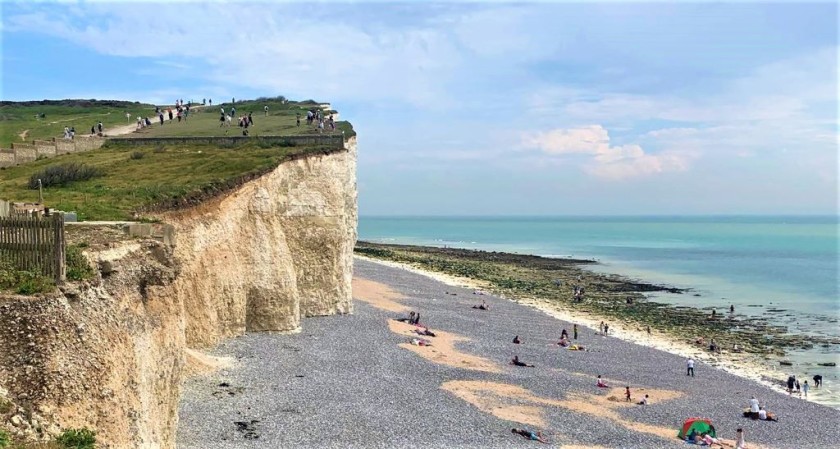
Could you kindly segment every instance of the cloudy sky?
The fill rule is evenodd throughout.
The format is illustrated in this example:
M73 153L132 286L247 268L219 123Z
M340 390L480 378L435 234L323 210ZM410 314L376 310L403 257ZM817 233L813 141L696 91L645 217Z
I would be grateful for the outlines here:
M803 5L776 3L530 3L295 3L85 2L2 3L2 100L77 98L122 99L170 104L175 98L250 98L275 95L331 102L358 130L360 211L363 215L770 214L838 214L838 7L834 2Z

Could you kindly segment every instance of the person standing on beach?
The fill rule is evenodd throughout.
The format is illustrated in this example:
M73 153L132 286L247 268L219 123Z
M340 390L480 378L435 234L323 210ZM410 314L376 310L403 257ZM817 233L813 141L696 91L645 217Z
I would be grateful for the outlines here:
M602 321L599 326L599 333L600 335L604 335L604 322Z
M694 377L694 362L693 358L688 358L687 363L686 361L687 369L687 374L685 375L689 376Z
M795 389L800 398L801 398L801 386L799 381L798 378L795 382Z
M807 379L802 386L802 391L804 392L804 396L806 400L808 397L808 392L810 388Z
M793 390L796 382L795 376L791 375L790 375L787 380L787 387L788 393L792 395Z
M604 336L608 336L609 326L608 324L605 324L604 327L604 333L603 331Z
M745 436L744 432L742 428L738 428L736 431L736 438L735 449L746 449Z
M573 324L573 337L576 341L578 338L578 326L577 324Z
M625 398L626 402L631 402L631 394L630 387L628 386L626 386L625 393Z

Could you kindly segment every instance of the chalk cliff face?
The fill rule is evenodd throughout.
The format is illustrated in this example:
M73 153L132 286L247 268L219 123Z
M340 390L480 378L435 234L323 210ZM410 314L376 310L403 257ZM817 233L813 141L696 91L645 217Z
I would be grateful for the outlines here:
M357 215L355 178L356 144L354 138L346 144L347 151L326 155L309 157L285 163L269 174L246 185L231 195L183 212L167 214L162 218L176 227L175 255L180 264L181 272L174 284L175 291L184 304L187 344L193 347L210 346L222 338L250 331L290 331L299 328L301 317L351 312L352 251L356 240Z
M130 240L89 251L88 256L103 269L96 280L47 298L0 297L0 403L14 404L4 416L0 406L0 426L33 436L58 432L57 426L96 428L102 447L174 447L180 382L185 372L185 351L213 346L222 339L249 331L292 331L301 327L301 317L351 312L352 251L356 240L356 143L353 137L341 151L287 161L265 176L249 182L228 195L187 210L161 214L159 218L176 227L174 247L150 240Z

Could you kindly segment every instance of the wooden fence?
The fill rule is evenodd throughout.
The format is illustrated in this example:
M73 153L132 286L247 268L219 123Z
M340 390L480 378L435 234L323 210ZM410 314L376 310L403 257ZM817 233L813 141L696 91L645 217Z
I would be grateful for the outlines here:
M0 259L8 261L19 270L32 271L54 279L58 283L65 281L65 239L63 214L57 213L47 216L36 213L29 215L20 215L14 214L7 218L0 217Z

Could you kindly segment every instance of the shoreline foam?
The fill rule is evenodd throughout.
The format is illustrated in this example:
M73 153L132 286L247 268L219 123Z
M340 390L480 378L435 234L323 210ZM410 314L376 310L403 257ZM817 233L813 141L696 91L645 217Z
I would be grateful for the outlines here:
M601 321L610 321L610 336L605 338L615 338L684 357L692 357L722 371L747 379L768 387L780 394L786 395L787 391L777 382L769 382L767 378L783 380L788 374L763 365L759 356L744 354L736 356L730 353L723 355L714 355L696 346L681 342L653 330L650 336L645 331L627 328L625 323L616 324L611 319L579 311L573 312L561 308L544 300L534 298L522 299L513 298L493 293L504 299L534 308L556 319L573 323L596 332ZM366 261L404 270L430 278L448 285L478 290L490 290L490 285L471 279L422 269L410 264L390 261L354 254L355 258ZM831 398L831 390L824 387L821 389L811 389L807 400L833 408L839 408L836 398Z

